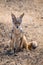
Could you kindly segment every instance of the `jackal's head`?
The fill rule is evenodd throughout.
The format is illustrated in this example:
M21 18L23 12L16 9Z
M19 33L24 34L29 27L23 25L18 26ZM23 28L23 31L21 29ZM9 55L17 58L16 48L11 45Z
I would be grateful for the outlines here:
M12 12L11 15L13 24L17 27L15 28L19 28L20 24L22 23L22 19L24 15L24 13L20 15L20 16L16 18L16 17Z

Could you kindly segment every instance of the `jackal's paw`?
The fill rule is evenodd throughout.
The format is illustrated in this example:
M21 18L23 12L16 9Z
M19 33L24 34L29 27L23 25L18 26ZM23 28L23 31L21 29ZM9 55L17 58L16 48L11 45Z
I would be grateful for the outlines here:
M15 52L12 50L7 50L5 54L10 55L11 55Z

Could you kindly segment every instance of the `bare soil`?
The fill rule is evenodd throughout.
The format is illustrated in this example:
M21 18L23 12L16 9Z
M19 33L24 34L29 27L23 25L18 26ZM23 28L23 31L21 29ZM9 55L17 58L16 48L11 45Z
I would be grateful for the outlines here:
M43 65L43 0L0 0L0 65ZM11 12L15 14L16 17L19 17L24 11L25 16L24 14L22 25L21 23L21 26L23 29L25 35L26 35L28 42L33 41L31 40L37 41L38 45L37 49L33 50L30 51L30 50L27 51L25 50L18 52L15 54L14 53L10 55L5 53L4 48L5 46L9 45L9 39L10 41L9 35L8 35L12 28L12 24L13 26L11 16ZM3 26L2 24L3 22ZM6 27L3 27L4 26Z

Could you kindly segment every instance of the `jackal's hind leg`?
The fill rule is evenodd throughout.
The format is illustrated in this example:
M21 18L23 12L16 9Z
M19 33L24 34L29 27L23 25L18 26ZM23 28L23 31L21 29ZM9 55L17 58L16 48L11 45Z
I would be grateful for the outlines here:
M25 48L27 50L31 50L32 44L30 42L29 44L25 36L23 36L22 43L23 41L22 45L24 49Z
M22 41L22 42L21 46L27 50L28 50L28 43L26 38L23 34Z

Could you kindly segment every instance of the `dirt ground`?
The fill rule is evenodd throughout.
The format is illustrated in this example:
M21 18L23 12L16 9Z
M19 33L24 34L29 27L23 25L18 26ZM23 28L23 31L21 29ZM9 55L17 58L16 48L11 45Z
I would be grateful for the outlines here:
M4 23L5 29L5 31L4 33L3 30L1 31L3 32L0 31L3 35L5 36L1 38L1 34L0 35L0 51L1 49L0 56L0 65L43 65L43 0L0 0L0 25L0 30L2 29L3 29L3 24L2 26L1 23ZM12 21L11 16L11 12L15 14L16 16L17 17L18 17L24 12L25 15L24 15L22 24L21 25L22 28L25 35L26 35L28 42L33 41L31 40L37 41L38 45L37 49L33 50L29 51L31 50L25 51L27 50L24 50L15 54L9 55L10 54L5 54L3 48L3 43L6 47L6 43L7 45L9 41L9 36L6 36L5 33L6 31L6 33L10 33L8 32L11 31L12 27Z

